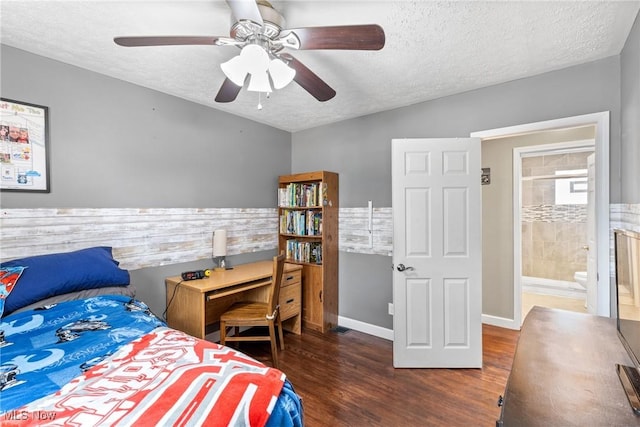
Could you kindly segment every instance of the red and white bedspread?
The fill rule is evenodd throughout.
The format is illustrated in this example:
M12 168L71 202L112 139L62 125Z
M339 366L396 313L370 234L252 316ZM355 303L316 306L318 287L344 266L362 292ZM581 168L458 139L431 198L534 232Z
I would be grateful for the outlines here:
M17 414L27 414L31 424L94 426L106 425L141 426L175 426L198 425L217 426L240 425L264 426L271 412L285 381L285 375L280 371L266 366L233 349L195 338L176 330L160 327L123 347L66 385L58 392L35 401L17 410ZM10 426L13 422L5 418L3 422ZM25 419L15 423L25 425Z

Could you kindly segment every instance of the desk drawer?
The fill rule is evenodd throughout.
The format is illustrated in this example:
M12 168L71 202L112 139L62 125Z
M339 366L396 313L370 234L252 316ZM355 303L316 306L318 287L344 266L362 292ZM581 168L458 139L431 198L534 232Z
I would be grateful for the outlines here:
M283 274L281 287L283 288L297 283L301 283L301 270L295 270L297 271L289 272L284 272Z
M293 316L300 314L301 306L301 286L299 282L295 284L281 288L279 301L280 307L281 319L285 320Z

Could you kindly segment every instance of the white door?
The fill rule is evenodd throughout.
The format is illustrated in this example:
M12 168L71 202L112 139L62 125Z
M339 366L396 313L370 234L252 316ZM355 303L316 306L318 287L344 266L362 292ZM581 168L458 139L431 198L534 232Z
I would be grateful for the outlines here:
M598 281L597 274L597 248L596 207L595 190L596 192L595 171L595 154L590 154L587 159L587 179L588 183L587 188L587 244L586 249L588 250L587 257L587 296L586 300L588 313L597 314L597 287Z
M393 276L394 332L393 359L394 367L459 368L482 368L482 324L481 187L480 138L458 138L453 139L393 139L392 144L392 203L394 230L393 235Z

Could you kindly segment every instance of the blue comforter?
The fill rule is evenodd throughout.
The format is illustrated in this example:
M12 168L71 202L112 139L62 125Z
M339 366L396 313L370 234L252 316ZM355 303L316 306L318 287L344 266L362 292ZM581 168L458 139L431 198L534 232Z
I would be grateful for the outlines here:
M150 312L149 308L143 303L125 296L111 295L66 302L10 315L0 321L0 415L58 391L63 386L112 354L124 345L143 336L157 328L166 325ZM287 380L269 418L269 425L302 425L300 401Z
M15 314L3 318L0 327L4 334L4 341L0 342L0 414L54 392L123 345L165 324L153 315L145 304L124 296L113 295L72 301Z

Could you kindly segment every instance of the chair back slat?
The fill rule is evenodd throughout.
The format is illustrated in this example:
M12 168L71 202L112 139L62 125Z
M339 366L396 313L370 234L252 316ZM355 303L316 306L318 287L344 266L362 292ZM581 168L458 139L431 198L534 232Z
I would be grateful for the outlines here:
M285 257L285 253L281 253L273 258L273 266L272 283L268 302L269 306L269 314L273 313L278 305L281 285L282 281L284 267Z

